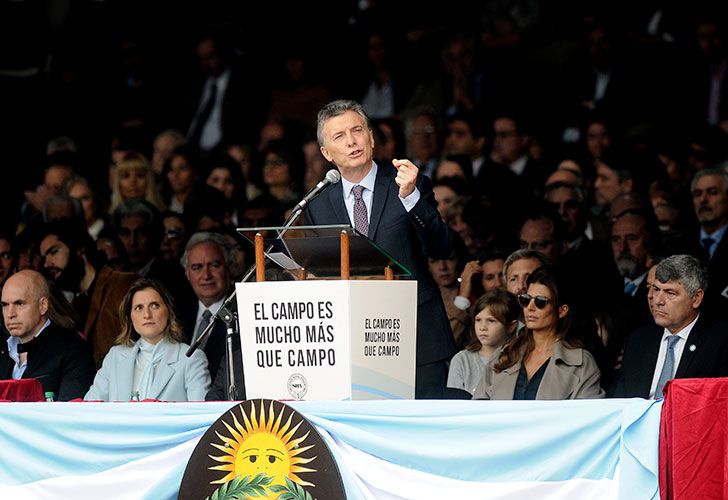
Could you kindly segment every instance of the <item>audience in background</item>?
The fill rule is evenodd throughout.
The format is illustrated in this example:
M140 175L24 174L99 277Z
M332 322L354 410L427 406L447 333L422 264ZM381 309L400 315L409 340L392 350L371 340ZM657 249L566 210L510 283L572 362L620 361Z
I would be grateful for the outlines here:
M21 270L45 271L53 281L49 302L51 321L65 327L78 323L101 362L120 326L92 318L114 313L119 293L94 305L107 277L129 271L160 280L184 312L185 330L191 341L201 300L189 271L178 264L185 248L203 230L221 237L213 261L225 261L220 296L248 271L250 252L236 228L281 225L285 215L330 169L315 136L315 110L329 99L357 97L372 118L373 155L380 168L392 168L392 159L409 158L432 183L439 214L455 233L456 263L433 261L430 270L440 283L452 329L462 332L482 294L501 286L515 296L527 292L527 276L548 261L559 269L580 292L568 302L574 333L600 365L603 388L610 387L621 352L633 331L653 321L650 298L659 287L649 273L658 258L690 254L706 266L708 283L699 315L727 315L728 279L725 232L728 225L728 94L724 24L728 8L703 2L688 5L667 32L647 38L631 29L641 21L621 4L575 6L560 16L549 16L545 7L526 13L485 3L462 11L454 7L433 23L398 6L390 7L408 26L395 32L366 1L335 9L349 21L331 48L326 30L291 30L285 13L258 24L248 5L178 6L190 29L158 33L149 22L130 27L147 35L148 60L157 70L133 75L114 51L129 27L76 16L76 11L51 7L55 15L39 21L16 20L25 31L37 33L36 21L56 34L40 49L48 63L40 76L7 75L0 79L0 90L18 105L3 108L5 177L0 186L0 287ZM97 2L96 10L120 19L149 19L169 14L156 4ZM331 72L313 56L322 45L346 60L346 70ZM83 236L54 229L60 218L82 219ZM92 58L85 52L89 22L98 30ZM325 23L331 13L311 4L311 12ZM72 300L69 310L58 300L62 291ZM586 290L584 274L600 285ZM227 22L207 24L213 17Z

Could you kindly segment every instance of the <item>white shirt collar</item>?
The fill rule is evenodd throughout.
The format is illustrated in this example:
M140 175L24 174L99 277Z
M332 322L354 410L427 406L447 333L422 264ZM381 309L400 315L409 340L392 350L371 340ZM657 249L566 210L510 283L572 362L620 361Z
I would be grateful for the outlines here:
M341 180L344 198L353 197L352 188L356 185L360 185L369 191L373 192L375 184L378 168L377 164L373 161L372 167L368 173L361 181L357 183L353 183L347 180L342 176Z
M12 336L7 338L8 354L15 363L13 370L13 379L20 379L27 366L27 357L26 362L21 365L19 360L18 347L20 341L18 337ZM51 324L50 320L46 318L46 321L38 332L33 337L36 338Z
M631 279L625 277L624 280L624 284L631 283L629 282L634 283L637 288L641 285L642 281L646 278L647 272L643 273L643 274L632 280L629 280Z
M224 95L231 73L231 69L227 68L224 72L217 77L218 78L209 77L206 84L207 88L206 91L209 92L210 87L214 81L217 87L216 102L221 98L219 97Z
M528 159L528 158L525 154L519 158L509 165L509 169L516 175L522 175L525 169Z
M692 329L696 323L699 317L699 314L694 320L681 330L674 334L680 337L684 342L688 337ZM663 333L662 341L663 341L670 336L673 335L666 327Z
M199 300L198 303L197 324L199 322L205 309L209 310L214 317L217 313L224 303L225 297L223 298L207 307Z

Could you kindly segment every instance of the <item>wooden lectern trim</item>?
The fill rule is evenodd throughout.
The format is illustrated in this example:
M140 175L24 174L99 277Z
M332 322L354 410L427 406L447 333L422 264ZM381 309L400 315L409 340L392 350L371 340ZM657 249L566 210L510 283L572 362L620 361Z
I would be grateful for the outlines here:
M256 282L265 282L265 258L264 239L261 233L256 233L255 238L255 252L256 274Z
M391 266L386 266L384 270L385 278L385 280L394 280L394 274L393 270Z
M345 231L341 231L340 240L340 254L341 260L340 264L341 278L343 280L350 280L350 247L349 234Z

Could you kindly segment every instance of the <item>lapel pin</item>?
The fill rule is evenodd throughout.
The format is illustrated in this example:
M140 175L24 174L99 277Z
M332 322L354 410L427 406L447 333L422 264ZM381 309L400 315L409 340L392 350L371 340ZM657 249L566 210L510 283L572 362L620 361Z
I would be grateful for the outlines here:
M692 353L693 352L696 350L696 346L695 344L691 344L689 347L689 349Z

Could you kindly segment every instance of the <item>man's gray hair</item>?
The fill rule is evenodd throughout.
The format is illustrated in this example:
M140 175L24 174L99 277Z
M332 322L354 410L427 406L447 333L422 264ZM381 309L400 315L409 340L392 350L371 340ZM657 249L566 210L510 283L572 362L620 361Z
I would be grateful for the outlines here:
M220 249L225 261L226 268L228 268L231 257L231 250L230 245L226 239L221 234L212 232L195 232L190 238L187 243L183 254L180 260L182 266L186 271L188 262L188 255L192 248L203 243L212 243L217 245Z
M371 125L368 117L362 106L355 101L342 99L333 101L325 105L318 113L317 118L316 129L317 139L319 146L324 146L323 128L326 122L330 119L343 114L348 111L353 111L359 115L364 121L367 128L371 130Z
M728 175L724 169L719 167L715 167L713 168L709 168L698 171L693 177L692 179L690 188L691 192L694 190L698 179L707 176L713 176L720 177L723 182L723 186L724 190L728 193Z
M680 254L667 257L658 264L655 270L655 277L662 283L666 283L672 281L678 282L683 286L690 297L694 297L696 293L699 289L706 290L708 285L708 274L706 269L697 258L690 255Z
M502 273L504 282L507 282L507 272L510 266L516 261L526 259L535 259L540 263L539 267L549 264L545 255L537 251L526 249L520 249L511 253L505 260Z
M65 194L58 194L50 197L44 204L42 208L42 213L43 221L47 223L50 209L55 206L68 206L72 207L75 215L78 216L83 216L83 207L80 200Z
M570 190L574 194L575 194L578 202L583 203L585 199L584 193L582 189L576 184L569 182L561 181L557 181L549 184L544 187L544 199L548 201L549 196L558 189L566 189Z
M152 227L159 223L159 218L160 214L158 209L147 200L135 198L121 201L121 202L112 214L112 224L115 228L119 228L123 218L136 215L140 216L145 220L146 224Z

